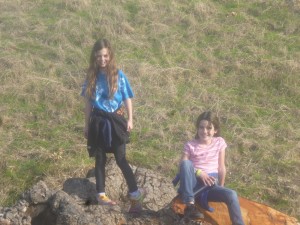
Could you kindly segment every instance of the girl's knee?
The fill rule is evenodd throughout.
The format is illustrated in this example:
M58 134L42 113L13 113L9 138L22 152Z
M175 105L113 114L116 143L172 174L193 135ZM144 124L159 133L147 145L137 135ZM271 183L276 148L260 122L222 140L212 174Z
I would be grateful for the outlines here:
M123 168L129 166L128 162L125 157L120 157L122 158L116 158L116 163L121 170Z
M238 201L238 196L236 191L229 189L228 193L227 194L228 200L229 202Z
M231 190L231 195L235 198L237 198L237 192L233 190Z
M182 168L189 168L193 167L193 165L191 161L189 160L182 160L180 166Z

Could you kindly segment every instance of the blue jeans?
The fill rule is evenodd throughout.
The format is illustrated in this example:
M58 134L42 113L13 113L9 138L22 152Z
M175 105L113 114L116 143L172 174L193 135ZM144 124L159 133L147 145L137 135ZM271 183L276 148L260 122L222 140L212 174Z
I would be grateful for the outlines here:
M227 206L232 224L235 225L244 225L242 217L238 198L237 193L233 190L217 185L216 185L211 189L209 190L208 195L208 202L224 202ZM190 160L182 160L180 167L180 185L178 191L181 196L184 203L188 203L194 201L194 192L204 185L196 178L193 165ZM218 175L216 174L208 174L218 179Z

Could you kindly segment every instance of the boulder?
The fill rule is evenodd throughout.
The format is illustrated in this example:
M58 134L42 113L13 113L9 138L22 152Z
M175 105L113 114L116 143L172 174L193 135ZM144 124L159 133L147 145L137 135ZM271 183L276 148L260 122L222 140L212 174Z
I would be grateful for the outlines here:
M297 219L289 216L274 209L266 205L241 197L239 197L239 200L242 214L245 225L299 225ZM197 206L199 211L203 213L205 219L199 219L199 222L207 222L213 225L231 225L231 223L227 207L225 203L209 202L210 207L214 208L214 212L210 212L201 208L200 206ZM172 209L177 215L183 216L186 205L182 202L179 196L176 196L172 201Z
M147 169L132 166L139 187L145 188L148 194L144 200L144 211L139 215L133 215L128 213L130 203L128 199L128 189L124 178L120 170L116 164L114 158L109 158L107 162L106 171L106 192L110 197L119 203L114 207L97 205L95 184L94 169L88 171L87 176L70 178L65 181L61 190L50 190L44 182L40 181L30 189L23 194L18 202L13 207L0 207L0 225L190 225L194 224L203 225L225 225L230 224L228 213L226 205L219 203L209 203L215 210L212 214L200 208L199 209L205 216L205 220L193 221L184 218L183 213L185 206L177 196L177 192L173 186L171 180L153 171ZM264 205L243 198L239 198L246 225L274 224L299 225L295 219Z
M170 202L177 193L170 180L150 170L132 166L139 187L147 189L147 195L144 201L144 210L139 216L133 215L128 213L130 203L128 199L128 189L124 178L120 170L116 164L114 158L109 158L107 162L106 171L106 192L112 199L117 200L118 205L112 207L97 205L96 196L94 169L90 170L86 177L76 177L67 179L63 184L62 190L54 191L48 189L46 183L40 181L30 189L23 194L18 202L13 207L0 207L0 225L98 225L145 225L182 224L180 216L176 215L170 207Z

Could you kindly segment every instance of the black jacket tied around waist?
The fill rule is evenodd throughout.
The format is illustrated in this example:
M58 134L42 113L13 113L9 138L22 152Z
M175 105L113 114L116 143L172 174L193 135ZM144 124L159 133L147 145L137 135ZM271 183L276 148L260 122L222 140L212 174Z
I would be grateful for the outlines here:
M127 121L124 116L114 112L113 113L93 108L91 113L88 134L87 144L88 152L90 157L94 157L97 151L103 150L107 152L113 152L113 147L116 146L128 143L129 141L129 133L127 130Z

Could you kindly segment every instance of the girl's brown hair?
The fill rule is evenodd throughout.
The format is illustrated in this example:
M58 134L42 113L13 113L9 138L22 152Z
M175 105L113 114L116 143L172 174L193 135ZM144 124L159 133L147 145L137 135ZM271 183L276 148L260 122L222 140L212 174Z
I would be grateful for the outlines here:
M216 129L215 137L219 137L221 132L220 127L220 122L218 116L214 113L210 111L206 111L199 115L199 117L198 117L195 125L197 130L196 132L195 139L198 139L198 131L200 123L200 121L205 120L206 120L211 124L213 124L215 131Z
M90 98L94 98L95 87L96 85L97 75L99 71L99 67L96 61L96 53L104 48L107 48L110 59L105 71L109 89L109 98L112 98L117 89L118 85L117 86L118 78L118 71L116 65L114 54L113 50L110 43L107 39L100 39L95 42L95 43L91 52L89 66L87 73L87 87L86 96Z

